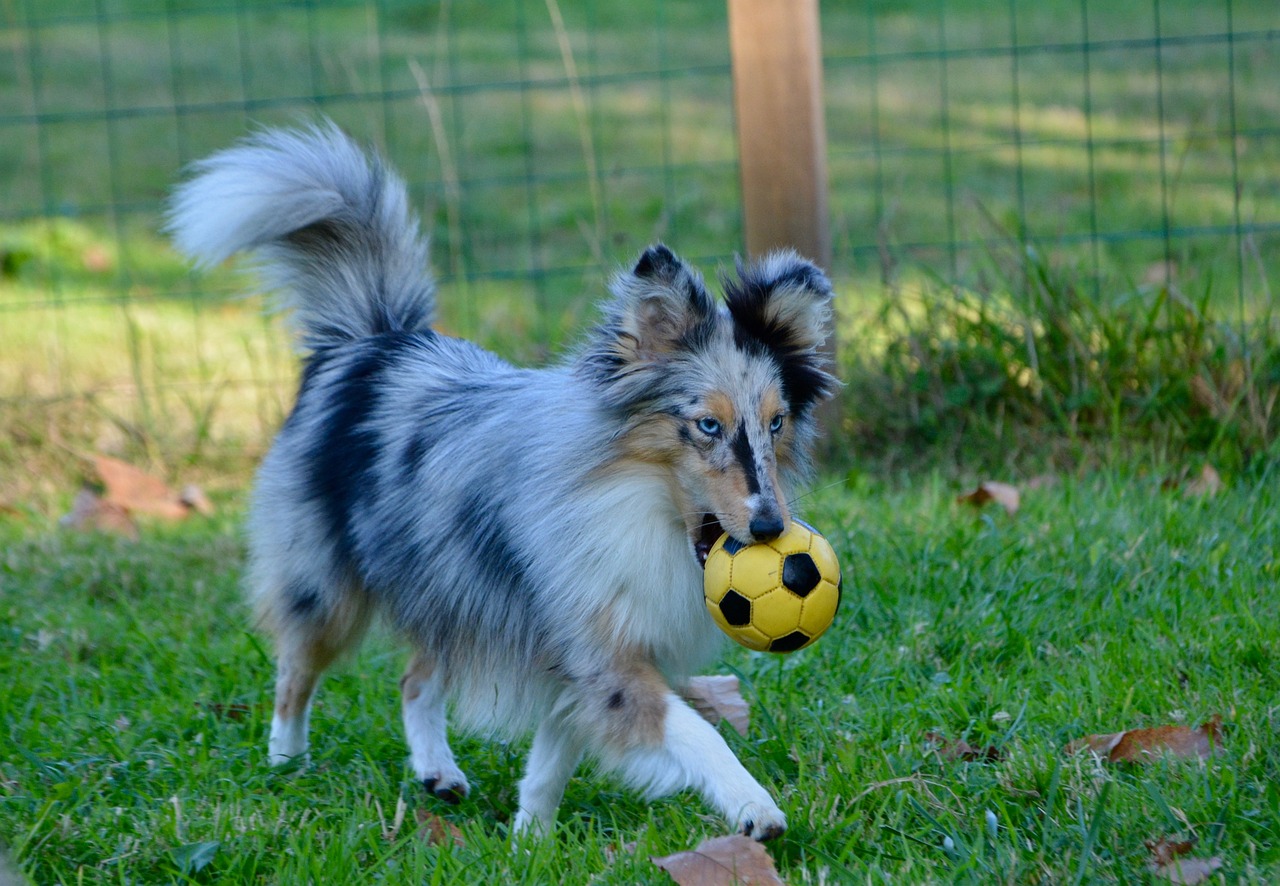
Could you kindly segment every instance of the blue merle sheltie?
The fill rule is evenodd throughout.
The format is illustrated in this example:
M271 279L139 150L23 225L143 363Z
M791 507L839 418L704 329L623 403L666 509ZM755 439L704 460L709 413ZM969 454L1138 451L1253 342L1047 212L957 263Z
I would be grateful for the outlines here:
M741 765L716 729L681 698L686 679L715 655L722 637L703 605L701 561L723 531L744 544L776 537L789 522L788 494L807 469L817 406L837 386L821 349L831 317L832 289L822 270L788 250L774 253L723 275L723 301L710 294L700 274L663 245L652 246L613 280L598 323L570 357L548 368L519 368L464 340L433 331L434 285L426 270L426 247L400 178L330 123L297 130L262 132L197 164L175 193L167 223L179 250L207 267L243 250L255 253L266 284L290 311L306 356L297 401L260 469L248 522L250 596L276 642L278 669L268 754L273 764L306 754L310 705L322 671L359 640L374 613L380 611L414 650L401 684L410 766L431 793L456 803L469 789L447 741L446 710L468 728L502 734L534 732L512 833L549 831L568 779L585 756L651 797L692 787L736 829L761 841L782 833L786 818L769 793Z

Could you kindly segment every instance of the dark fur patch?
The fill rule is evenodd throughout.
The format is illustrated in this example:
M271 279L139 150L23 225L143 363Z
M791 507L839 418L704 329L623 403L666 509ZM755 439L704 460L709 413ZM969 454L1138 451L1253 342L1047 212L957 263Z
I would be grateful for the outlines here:
M743 471L749 494L756 495L762 491L757 470L755 458L745 427L739 426L731 442L731 447L736 459Z
M405 482L413 482L424 457L431 448L435 441L425 430L419 430L410 440L403 451L401 461Z
M612 710L616 710L624 706L625 702L625 693L621 690L616 690L607 698L607 707Z
M309 453L309 471L306 479L308 496L319 503L330 535L337 540L340 553L352 564L356 564L356 547L351 526L351 515L362 496L370 495L374 482L374 465L379 449L379 441L369 423L381 396L381 381L386 368L414 344L415 335L400 334L373 338L366 341L361 352L344 367L341 374L321 396L328 410L315 436L315 441ZM316 377L325 359L337 359L321 352L312 357Z
M451 532L468 540L459 548L474 552L475 557L472 568L485 574L484 581L488 586L510 589L512 597L518 596L515 591L527 581L527 563L516 554L517 547L511 540L500 509L495 510L493 501L485 494L477 491L461 502L453 521Z
M288 587L284 595L287 602L287 608L290 615L300 618L306 618L315 615L321 604L321 596L316 590L308 585L295 584Z

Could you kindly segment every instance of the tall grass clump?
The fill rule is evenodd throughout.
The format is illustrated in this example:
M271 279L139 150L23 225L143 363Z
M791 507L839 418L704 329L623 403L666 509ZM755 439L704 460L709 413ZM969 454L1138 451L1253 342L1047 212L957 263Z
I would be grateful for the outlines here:
M1198 293L1186 293L1174 282L1110 285L1055 262L1033 245L1011 241L991 250L974 283L962 285L931 278L918 288L889 287L870 319L845 338L846 439L857 451L894 462L943 457L970 463L1047 465L1088 461L1107 452L1152 447L1169 459L1209 459L1220 467L1243 469L1280 454L1280 320L1268 304L1253 316L1221 305L1209 281Z

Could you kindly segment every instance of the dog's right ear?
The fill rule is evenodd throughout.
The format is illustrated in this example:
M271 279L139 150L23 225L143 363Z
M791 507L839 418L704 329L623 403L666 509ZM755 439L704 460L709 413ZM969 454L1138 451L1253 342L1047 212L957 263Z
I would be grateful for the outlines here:
M645 250L630 273L619 274L613 281L614 305L621 345L637 360L660 359L688 345L689 336L712 319L716 306L697 271L689 268L666 246L657 244Z
M605 305L605 320L597 330L586 354L587 362L620 402L632 401L654 382L654 371L686 351L711 330L715 319L716 305L697 271L688 267L666 246L657 244L644 251L631 271L618 274L611 283L613 299Z

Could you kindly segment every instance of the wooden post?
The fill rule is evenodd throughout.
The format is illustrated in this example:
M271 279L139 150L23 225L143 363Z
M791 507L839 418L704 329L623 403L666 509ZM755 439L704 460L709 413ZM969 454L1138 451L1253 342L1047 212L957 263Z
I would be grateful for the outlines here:
M739 149L746 247L749 255L759 255L773 248L789 246L828 269L831 260L826 171L826 136L822 94L822 72L818 0L728 0L735 110Z
M759 256L774 248L792 247L830 272L831 248L827 187L826 134L822 89L822 63L818 0L727 0L746 246L748 255ZM836 455L843 430L839 396L820 407L817 418L826 431L825 457ZM837 344L834 329L825 350L835 366Z

